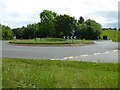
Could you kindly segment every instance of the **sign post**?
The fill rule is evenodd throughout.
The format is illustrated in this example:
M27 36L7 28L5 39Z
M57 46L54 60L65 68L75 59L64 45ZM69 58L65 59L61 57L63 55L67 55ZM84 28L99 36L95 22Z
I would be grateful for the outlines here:
M73 36L71 36L72 44L73 42Z
M14 40L16 40L16 36L14 34Z
M63 38L66 42L66 36L63 36Z
M75 36L75 31L74 30L70 33L72 34L71 39L73 44L74 34Z

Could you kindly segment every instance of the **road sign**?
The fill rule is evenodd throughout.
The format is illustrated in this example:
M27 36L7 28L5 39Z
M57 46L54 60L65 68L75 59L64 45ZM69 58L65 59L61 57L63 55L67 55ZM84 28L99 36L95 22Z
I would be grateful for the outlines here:
M14 39L16 39L16 36L14 36Z
M69 36L67 36L67 39L69 39Z
M69 37L72 39L73 39L73 36Z
M66 36L63 36L64 40L66 40Z
M76 39L76 36L74 36L74 39Z

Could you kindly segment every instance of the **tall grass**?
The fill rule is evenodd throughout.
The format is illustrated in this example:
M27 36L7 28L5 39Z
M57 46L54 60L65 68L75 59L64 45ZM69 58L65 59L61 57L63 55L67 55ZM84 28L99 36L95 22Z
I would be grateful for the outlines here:
M2 89L2 58L0 58L0 89Z
M29 59L11 58L3 58L3 81L3 88L15 88L19 87L24 88L118 88L118 64L106 63L92 63L88 62L70 61L59 61L41 60Z

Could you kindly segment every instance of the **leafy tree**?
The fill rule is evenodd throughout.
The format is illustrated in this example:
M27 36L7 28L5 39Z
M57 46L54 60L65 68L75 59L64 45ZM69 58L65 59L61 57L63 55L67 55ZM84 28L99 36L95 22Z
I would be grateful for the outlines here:
M34 30L35 32L34 24L28 24L27 27L26 26L23 30L23 38L26 39L30 39L34 38Z
M84 19L81 15L78 21L80 24L84 23Z
M22 28L15 28L11 30L14 32L14 36L16 36L16 39L20 39L23 38L23 31L25 27L20 27Z
M49 34L42 23L39 23L39 26L36 32L38 37L42 38L47 36Z
M76 36L77 36L77 38L95 39L96 39L100 36L101 30L101 25L95 21L94 20L90 20L90 19L86 21L84 19L81 15L79 19L78 22L75 18L68 15L58 15L54 12L49 10L44 10L44 11L40 13L40 21L39 23L29 24L25 28L24 26L20 28L13 29L14 34L14 36L15 34L18 39L22 38L25 39L31 39L37 37L63 37L65 35L72 35L73 30L74 31Z
M2 39L2 25L0 23L0 39Z
M8 40L13 39L13 33L10 27L4 25L0 25L2 26L2 39Z
M74 29L74 25L75 19L74 18L69 16L70 15L64 15L66 14L62 15L58 15L56 18L56 31L58 36L60 37L66 35L70 35L71 33Z
M81 36L82 38L91 39L98 39L99 36L100 38L101 30L102 32L101 25L93 20L89 20L91 19L88 20L84 22L86 23L83 23L81 32Z
M78 37L76 38L81 38L81 34L82 24L80 24L77 22L76 21L75 26L74 31L75 29L75 35Z
M39 32L45 33L44 34L43 36L46 35L46 36L50 36L50 37L54 36L55 32L55 19L57 14L54 12L48 10L44 10L41 14L40 12L41 25L40 23L40 30L43 30Z

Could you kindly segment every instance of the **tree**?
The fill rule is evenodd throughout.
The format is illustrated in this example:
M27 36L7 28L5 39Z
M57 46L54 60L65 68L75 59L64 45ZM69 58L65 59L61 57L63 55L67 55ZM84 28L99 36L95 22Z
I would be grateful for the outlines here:
M2 39L2 25L0 23L0 39Z
M16 36L16 39L20 39L23 38L23 31L25 27L24 26L20 28L15 28L11 30L14 32L14 36Z
M78 21L80 24L84 23L84 19L81 15Z
M84 22L86 23L83 23L81 32L81 36L82 38L91 39L98 39L99 36L100 38L101 30L102 32L101 25L93 20L89 20L91 19L88 20Z
M81 38L81 34L82 24L80 24L77 22L76 21L75 26L74 31L75 29L75 35L78 37L76 38Z
M14 29L13 30L14 33L19 40L20 38L27 39L31 39L37 37L43 38L46 37L63 37L65 34L65 36L69 35L73 35L72 31L73 32L76 32L73 34L77 36L77 38L96 39L100 36L101 30L101 25L95 21L94 20L90 20L90 19L86 21L84 19L81 15L79 19L80 20L76 20L75 18L68 15L58 15L54 12L49 10L44 10L44 11L40 13L40 22L32 24L28 24L27 27L23 27Z
M2 26L2 39L8 40L13 39L13 33L10 27L4 25L0 25Z
M55 32L55 19L57 14L54 12L48 10L44 10L41 14L40 12L40 17L41 21L40 28L42 31L46 36L50 36L50 37L54 36Z
M56 32L58 32L57 35L59 37L63 37L65 35L70 35L71 33L74 29L74 25L75 19L74 18L69 16L70 15L64 15L66 14L62 15L58 15L56 18L56 25L55 29L56 27Z
M42 38L48 36L49 34L45 28L45 24L44 26L42 23L39 23L38 27L39 26L36 32L38 37ZM47 26L46 25L46 27L47 27Z
M37 36L38 22L37 24L35 23L33 24L28 24L27 27L22 28L23 32L22 30L23 34L23 36L21 36L25 39L32 39L37 37Z

